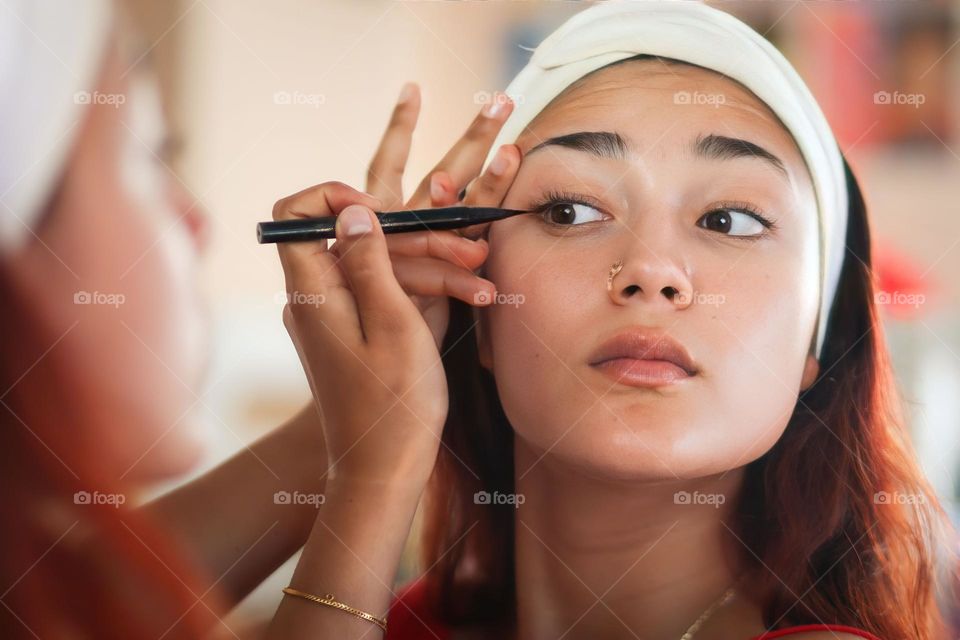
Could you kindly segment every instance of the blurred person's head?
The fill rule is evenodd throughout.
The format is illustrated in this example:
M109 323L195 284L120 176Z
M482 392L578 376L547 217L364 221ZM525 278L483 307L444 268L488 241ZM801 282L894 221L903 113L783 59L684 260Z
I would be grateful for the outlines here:
M151 71L147 45L128 39L130 24L115 19L110 3L93 0L54 8L45 3L13 2L1 17L4 54L0 67L2 98L0 185L0 288L4 302L0 330L5 342L0 364L2 476L6 494L2 518L14 527L4 529L0 571L6 585L3 637L142 637L161 634L181 614L180 630L208 628L211 608L195 607L200 579L171 537L130 509L147 483L182 473L197 462L202 450L189 413L201 402L199 388L206 361L204 316L195 284L195 262L207 230L200 212L166 164L169 142L160 92Z
M24 102L67 99L77 104L47 107L71 112L71 120L53 143L68 149L12 149L4 153L23 153L22 175L2 177L14 181L2 188L22 189L35 178L31 172L52 176L45 193L32 202L4 204L3 214L14 227L15 239L7 242L1 261L5 276L34 316L37 328L48 338L37 358L48 348L67 363L68 389L50 390L51 397L73 397L75 418L103 430L88 434L108 479L141 481L184 471L198 459L200 441L192 434L190 409L199 404L198 389L206 358L203 314L195 282L195 262L204 231L201 212L166 164L170 144L159 87L151 71L149 59L137 60L131 47L113 38L101 45L91 85L69 95L58 93L17 96ZM46 167L48 157L63 158L58 166ZM35 72L58 74L48 63ZM32 155L39 158L40 168L27 164ZM29 122L37 126L51 126L50 122ZM17 127L19 123L7 121L3 127Z

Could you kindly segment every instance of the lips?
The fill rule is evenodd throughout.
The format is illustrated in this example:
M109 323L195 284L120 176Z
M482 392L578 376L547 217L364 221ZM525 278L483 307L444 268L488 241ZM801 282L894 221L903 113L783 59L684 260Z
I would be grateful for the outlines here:
M699 372L699 368L682 345L665 333L639 327L620 332L600 345L591 357L590 365L614 377L617 381L636 386L656 386L668 384L695 376Z

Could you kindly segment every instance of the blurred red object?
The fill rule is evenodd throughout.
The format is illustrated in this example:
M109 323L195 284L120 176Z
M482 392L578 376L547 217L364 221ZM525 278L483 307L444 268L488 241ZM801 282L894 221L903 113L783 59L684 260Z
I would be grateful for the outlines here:
M873 246L873 266L876 286L875 301L882 311L897 319L914 319L930 313L931 296L935 297L937 288L928 275L929 269L923 270L914 260L898 249L882 240Z

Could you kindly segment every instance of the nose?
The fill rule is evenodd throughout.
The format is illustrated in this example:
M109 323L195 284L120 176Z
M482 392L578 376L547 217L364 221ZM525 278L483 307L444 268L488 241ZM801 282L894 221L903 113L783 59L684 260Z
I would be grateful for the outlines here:
M619 261L619 270L615 262L607 273L608 293L615 304L624 305L642 302L649 305L663 306L677 310L689 307L693 299L693 287L685 270L672 257L655 255L648 249L628 253Z

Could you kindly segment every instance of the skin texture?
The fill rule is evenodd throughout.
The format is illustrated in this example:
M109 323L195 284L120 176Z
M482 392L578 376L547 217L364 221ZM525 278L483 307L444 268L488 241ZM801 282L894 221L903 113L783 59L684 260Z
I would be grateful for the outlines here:
M689 66L635 61L601 70L578 83L540 113L516 142L524 154L520 170L503 202L505 208L532 208L546 188L594 196L601 206L576 205L584 225L552 229L536 216L518 216L493 223L489 230L490 253L482 273L497 285L498 293L523 295L522 305L495 304L481 310L480 350L483 365L493 372L504 409L515 431L517 491L527 498L516 519L519 637L555 637L572 628L571 637L648 637L678 637L739 574L723 544L730 507L741 483L743 466L769 450L783 432L801 391L814 381L818 368L811 351L818 306L818 247L815 197L804 163L790 136L763 104L743 87L712 72ZM664 331L686 346L701 372L676 386L642 389L616 384L588 365L594 349L620 329L639 325ZM750 202L778 225L758 240L746 240L696 226L699 218L725 200ZM614 131L634 142L636 154L624 161L598 158L576 150L553 146L526 156L532 147L551 137L581 131ZM748 139L782 159L786 177L758 158L700 159L687 149L699 133ZM715 615L696 637L743 637L763 630L758 609L742 596ZM677 490L724 496L724 505L675 503ZM722 103L676 104L677 91L725 96ZM611 293L606 289L607 270L620 257L626 261ZM686 295L671 298L668 287Z

